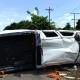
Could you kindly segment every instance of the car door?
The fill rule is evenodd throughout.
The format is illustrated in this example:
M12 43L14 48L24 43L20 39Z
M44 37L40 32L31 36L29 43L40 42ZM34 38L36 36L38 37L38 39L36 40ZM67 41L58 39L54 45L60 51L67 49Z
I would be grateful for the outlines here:
M62 40L60 36L57 32L58 31L51 31L47 30L49 31L43 31L44 35L45 35L43 39L41 39L42 48L43 52L42 63L43 64L50 62L49 63L53 60L52 58L55 54L59 52L60 48L63 48L63 44ZM51 61L51 59L52 59L52 60Z

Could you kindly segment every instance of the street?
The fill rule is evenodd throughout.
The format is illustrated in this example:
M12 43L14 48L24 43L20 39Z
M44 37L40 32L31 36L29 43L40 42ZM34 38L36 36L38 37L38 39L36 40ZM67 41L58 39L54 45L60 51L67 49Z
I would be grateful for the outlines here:
M14 73L6 74L6 77L4 74L3 78L0 78L0 80L56 80L53 78L51 78L48 76L50 72L51 73L57 71L58 71L60 76L60 80L74 80L76 77L77 79L76 80L80 80L80 67L78 67L78 70L74 70L74 68L72 67L68 68L66 67L62 67L60 68L55 68L54 70L54 68L39 70L30 71L18 72Z
M0 78L0 80L52 80L48 78L46 74L41 74L43 73L40 74L34 71L30 71L30 72L19 73L9 74L3 78Z

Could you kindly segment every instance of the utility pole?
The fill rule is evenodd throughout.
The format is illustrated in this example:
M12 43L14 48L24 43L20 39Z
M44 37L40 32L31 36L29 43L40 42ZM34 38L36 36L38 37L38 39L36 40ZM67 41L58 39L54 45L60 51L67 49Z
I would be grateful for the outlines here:
M71 20L74 20L74 30L76 28L75 23L76 20L79 20L75 18L77 17L75 16L78 14L80 14L80 13L74 13L70 13L73 14L74 18Z
M51 8L50 9L50 5L49 8L45 9L48 11L49 15L49 22L50 24L50 19L52 18L50 18L51 12L52 11L54 10Z

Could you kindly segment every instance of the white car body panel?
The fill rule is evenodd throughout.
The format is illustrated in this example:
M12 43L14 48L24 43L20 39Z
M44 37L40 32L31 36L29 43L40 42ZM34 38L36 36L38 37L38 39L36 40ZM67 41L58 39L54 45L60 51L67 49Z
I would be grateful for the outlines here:
M78 54L79 50L79 45L75 39L74 40L74 36L69 37L71 36L67 37L69 36L65 37L61 36L59 32L57 32L57 35L59 36L55 37L47 37L43 39L41 39L43 52L42 62L42 66L57 65L70 63L74 63L75 60ZM50 32L49 30L46 32ZM56 32L54 30L52 32Z

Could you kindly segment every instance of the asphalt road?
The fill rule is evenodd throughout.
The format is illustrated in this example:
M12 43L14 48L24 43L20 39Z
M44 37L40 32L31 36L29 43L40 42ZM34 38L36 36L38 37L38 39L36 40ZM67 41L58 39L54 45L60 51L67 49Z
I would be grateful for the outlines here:
M48 77L48 74L49 72L54 72L54 69L52 68L51 69L44 69L45 70L25 71L25 72L17 72L17 73L11 73L11 74L7 74L6 76L3 76L3 78L0 78L0 80L55 80L56 79L50 78ZM67 74L67 76L70 76L70 77L75 77L76 73L75 70L73 68L65 68L63 69L63 66L61 70L60 69L56 69L56 71L59 71L61 73ZM80 80L80 67L78 68L78 70L77 70L77 76L79 78L78 80ZM61 80L71 80L71 79L65 79L64 77L61 77ZM73 80L73 79L72 80Z
M47 74L43 73L43 74L39 72L33 71L28 71L30 72L19 73L9 74L3 78L0 78L0 80L52 80L52 79L47 77Z

